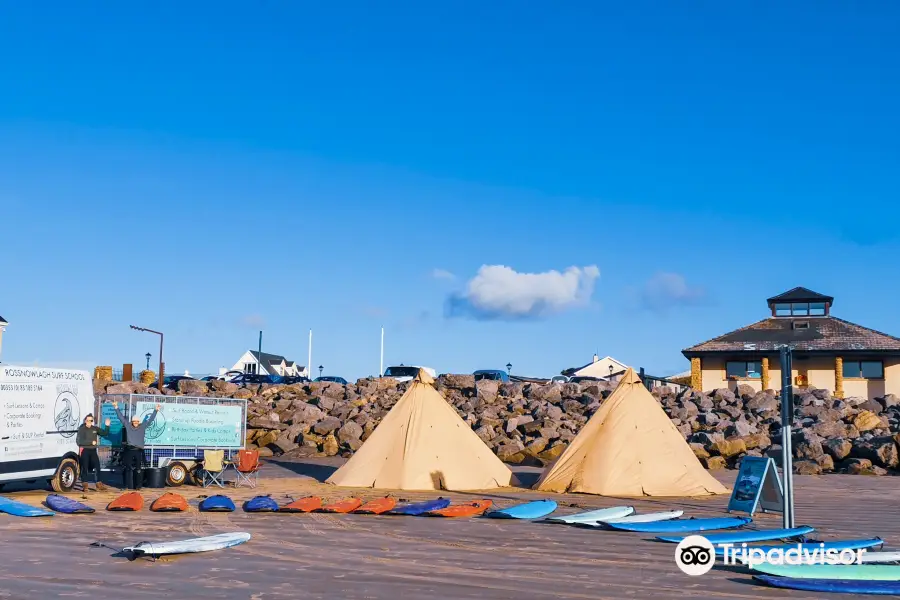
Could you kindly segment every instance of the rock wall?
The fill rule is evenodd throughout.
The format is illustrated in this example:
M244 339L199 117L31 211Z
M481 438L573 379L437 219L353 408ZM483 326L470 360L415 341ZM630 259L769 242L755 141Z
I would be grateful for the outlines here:
M227 382L180 381L178 392L166 390L166 394L243 398L248 399L248 447L258 447L263 455L286 455L290 457L353 455L409 386L390 379L362 379L354 384L319 383L241 387ZM472 375L449 375L438 379L436 386L481 439L506 463L542 466L556 459L613 389L606 383L547 385L479 381L476 386ZM798 394L793 440L795 472L807 474L838 472L880 475L900 467L897 445L900 441L900 398L890 395L871 401L860 398L835 399L828 390L810 389ZM781 451L780 400L773 391L755 393L749 386L739 386L737 394L724 388L708 394L689 391L677 393L669 387L653 393L707 469L735 468L743 456L771 456L780 462ZM114 383L94 380L96 393L160 393L139 383Z

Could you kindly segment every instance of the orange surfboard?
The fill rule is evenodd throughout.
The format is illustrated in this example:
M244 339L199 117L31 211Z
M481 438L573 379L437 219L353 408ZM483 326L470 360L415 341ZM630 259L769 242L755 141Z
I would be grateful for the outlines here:
M362 505L362 500L357 498L349 498L326 505L317 510L318 512L337 513L348 513L357 509Z
M397 502L396 498L388 497L384 497L366 503L354 511L355 513L364 514L381 514L393 509L396 506Z
M280 507L278 512L301 513L306 513L314 511L322 507L322 497L312 496L299 499Z
M166 492L154 501L150 506L150 510L154 512L180 512L188 509L188 503L186 499L178 493Z
M452 506L427 513L428 516L449 517L469 517L483 514L486 510L492 506L493 502L487 499Z
M107 510L112 511L139 511L143 508L144 500L141 494L135 491L131 492L128 492L121 495L108 504Z

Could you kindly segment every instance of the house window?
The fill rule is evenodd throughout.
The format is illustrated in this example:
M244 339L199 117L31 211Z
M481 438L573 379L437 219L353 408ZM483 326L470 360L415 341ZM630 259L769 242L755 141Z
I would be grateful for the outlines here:
M728 361L726 364L726 378L731 379L757 379L761 378L761 361Z
M825 316L826 312L826 308L825 303L810 303L809 308L809 316Z
M776 316L791 316L791 304L775 304L775 312Z
M884 379L883 363L880 361L845 361L843 363L843 378L868 379Z
M244 368L244 372L248 374L256 374L257 372L257 364L255 363L245 363Z

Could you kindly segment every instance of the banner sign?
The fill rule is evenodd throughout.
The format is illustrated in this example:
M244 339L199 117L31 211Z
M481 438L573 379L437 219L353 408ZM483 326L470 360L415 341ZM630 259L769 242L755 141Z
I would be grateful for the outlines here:
M152 424L146 431L145 442L148 447L172 446L238 448L243 447L242 432L242 407L238 406L163 403L161 410ZM102 419L111 418L110 434L102 445L121 445L122 427L111 404L103 403L101 413ZM156 402L136 401L136 413L142 421L149 419L155 409Z
M783 488L777 472L777 468L772 458L745 456L741 461L740 468L728 506L727 512L738 511L747 513L752 516L758 507L764 512L783 512Z

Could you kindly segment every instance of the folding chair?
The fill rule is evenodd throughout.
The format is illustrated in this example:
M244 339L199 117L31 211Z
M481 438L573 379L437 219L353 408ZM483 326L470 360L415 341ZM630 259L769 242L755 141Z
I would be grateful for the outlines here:
M224 459L224 450L204 450L203 459L203 463L201 471L201 482L203 487L207 487L214 484L224 488L224 476L227 465Z
M234 483L235 488L245 484L254 489L258 482L258 472L261 466L260 461L260 455L258 450L239 450L237 454L237 459L233 463L237 477Z

